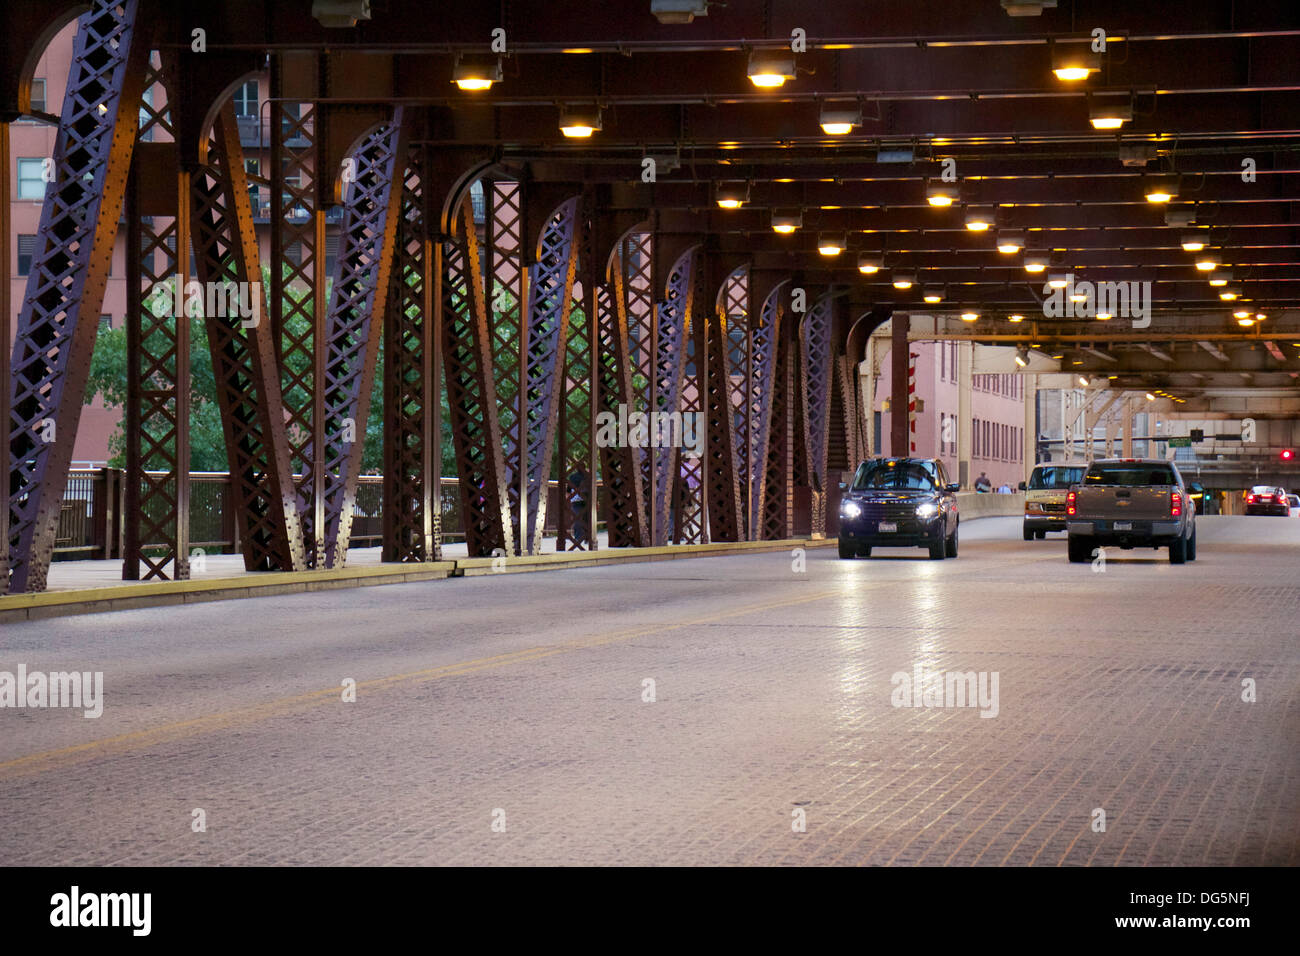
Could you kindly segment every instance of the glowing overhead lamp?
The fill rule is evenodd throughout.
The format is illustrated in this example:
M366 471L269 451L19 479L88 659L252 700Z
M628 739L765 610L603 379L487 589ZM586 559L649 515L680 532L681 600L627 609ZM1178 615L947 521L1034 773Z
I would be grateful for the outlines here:
M749 79L754 86L763 89L781 88L787 80L795 78L795 61L793 55L777 51L765 51L755 50L750 54L747 73Z
M897 273L894 278L892 284L895 289L904 290L911 289L915 281L915 275L907 273Z
M938 207L946 207L952 205L958 198L959 192L956 185L931 180L926 187L926 199L930 205Z
M1069 283L1069 277L1062 275L1053 275L1049 277L1048 284L1052 289L1065 289Z
M1184 251L1193 252L1199 252L1205 249L1206 245L1205 239L1202 235L1195 233L1186 233L1181 238L1181 246Z
M564 136L571 138L589 138L594 132L602 130L601 109L596 106L581 106L577 107L566 107L561 111L560 124L560 129Z
M992 209L984 207L973 207L967 211L965 222L966 228L971 231L980 232L988 230L994 224L994 213Z
M942 301L943 295L940 289L932 287L928 287L923 290L922 300L929 304L934 304Z
M1178 196L1178 185L1173 179L1158 178L1150 181L1144 189L1145 198L1149 203L1158 204L1168 203Z
M462 57L457 60L453 68L452 82L462 91L482 91L490 89L493 84L502 80L502 67L499 59L484 62Z
M1075 44L1064 46L1056 45L1053 52L1053 72L1058 79L1069 82L1075 82L1087 79L1089 75L1099 71L1101 66L1101 57L1087 46Z
M818 239L818 251L820 255L829 257L838 255L846 248L847 240L845 234L821 233Z
M780 234L791 234L802 226L802 212L786 212L782 213L774 211L771 217L771 226L774 231Z
M1047 255L1043 254L1027 254L1024 259L1024 267L1026 271L1034 274L1041 273L1049 266L1049 259Z
M1094 129L1101 130L1113 130L1121 128L1123 124L1132 120L1133 116L1133 110L1131 104L1104 105L1094 103L1090 108L1090 122Z
M1021 314L1012 314L1008 316L1008 321L1012 323L1019 323L1024 320L1024 316Z
M880 271L882 264L880 257L869 255L861 255L858 259L858 271L865 275L873 275Z
M1022 233L1003 230L998 232L997 241L998 252L1006 254L1013 254L1020 251L1024 246L1024 241Z
M862 113L860 108L852 107L845 107L833 108L830 104L822 106L819 122L823 132L829 135L847 135L862 124Z
M963 322L973 323L979 319L979 313L971 311L963 312L960 317Z
M1208 253L1203 253L1197 256L1196 263L1197 270L1207 272L1214 271L1222 262L1220 255Z

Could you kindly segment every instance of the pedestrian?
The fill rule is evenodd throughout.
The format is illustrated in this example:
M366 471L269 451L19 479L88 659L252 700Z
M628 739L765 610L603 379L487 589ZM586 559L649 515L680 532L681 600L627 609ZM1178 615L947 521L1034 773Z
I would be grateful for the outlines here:
M568 477L566 495L571 511L572 538L578 544L585 547L589 545L589 537L588 512L589 476L584 462L579 462Z
M974 490L979 493L988 493L992 491L992 485L990 480L987 476L985 472L981 472L979 476L974 483Z

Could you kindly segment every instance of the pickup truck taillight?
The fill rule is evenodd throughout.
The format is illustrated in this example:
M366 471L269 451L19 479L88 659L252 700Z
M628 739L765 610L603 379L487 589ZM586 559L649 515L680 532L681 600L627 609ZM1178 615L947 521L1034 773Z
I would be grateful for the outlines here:
M1182 507L1182 497L1181 493L1175 491L1171 493L1171 508L1170 515L1176 517L1181 515Z
M1076 505L1077 495L1075 491L1072 490L1067 493L1067 516L1076 516Z

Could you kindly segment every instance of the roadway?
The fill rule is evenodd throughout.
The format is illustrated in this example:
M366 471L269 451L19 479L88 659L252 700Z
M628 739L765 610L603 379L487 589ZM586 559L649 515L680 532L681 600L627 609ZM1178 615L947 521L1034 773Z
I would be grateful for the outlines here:
M922 551L880 552L882 559L839 561L832 548L739 556L461 579L102 614L0 626L0 670L102 670L106 692L100 719L65 710L0 709L0 864L89 864L1288 864L1300 863L1300 640L1300 520L1202 516L1197 562L1171 567L1163 551L1109 552L1104 570L1066 562L1064 537L1022 542L1018 519L988 518L963 527L959 559L929 562ZM893 674L922 671L998 673L997 717L971 707L893 707ZM357 681L356 703L342 701L344 679ZM1241 700L1244 678L1255 680L1256 702ZM193 810L204 810L207 832L192 831Z

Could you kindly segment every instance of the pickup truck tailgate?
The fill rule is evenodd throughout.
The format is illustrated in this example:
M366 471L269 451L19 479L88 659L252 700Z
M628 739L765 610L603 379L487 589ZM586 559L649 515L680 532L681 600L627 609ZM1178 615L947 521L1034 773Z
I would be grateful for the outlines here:
M1152 519L1169 518L1171 511L1171 494L1177 489L1167 486L1083 486L1076 493L1076 518L1084 520L1095 518Z

